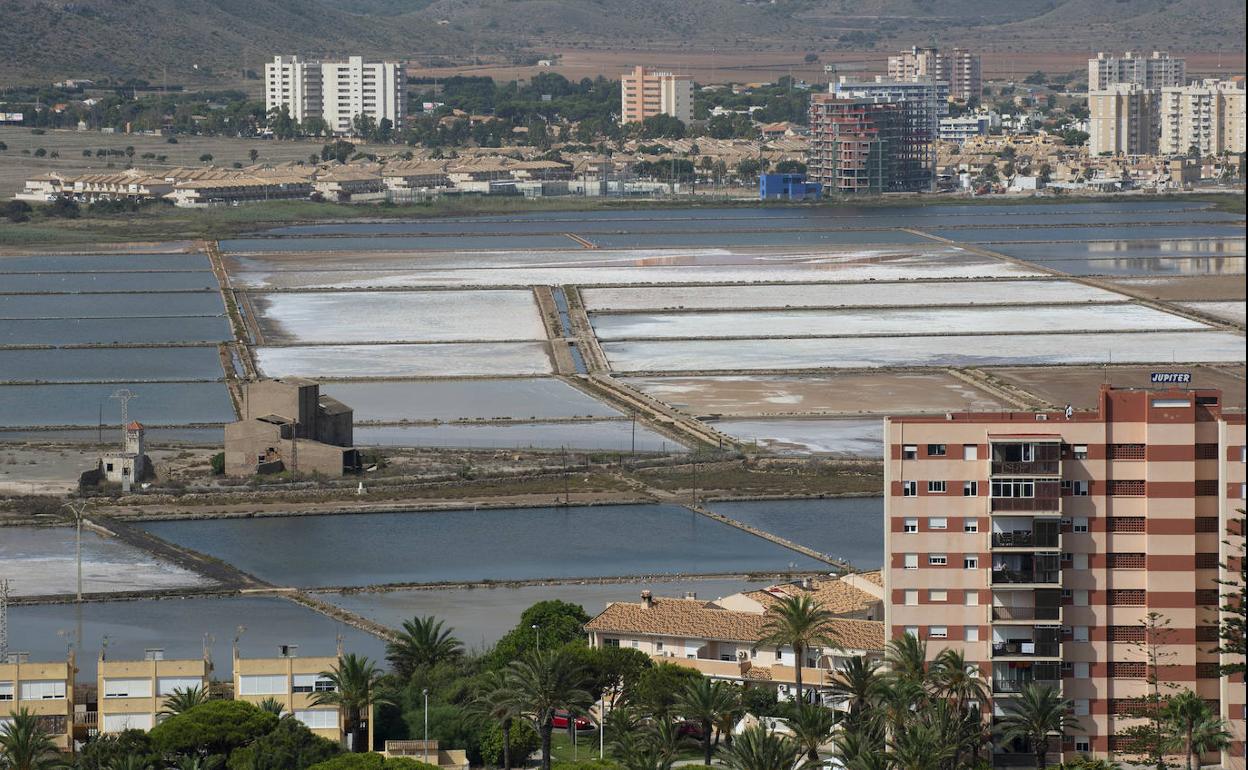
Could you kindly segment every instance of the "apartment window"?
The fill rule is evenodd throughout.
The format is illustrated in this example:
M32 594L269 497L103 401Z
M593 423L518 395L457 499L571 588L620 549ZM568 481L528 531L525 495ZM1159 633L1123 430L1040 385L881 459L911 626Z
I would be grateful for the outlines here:
M939 626L929 626L929 638L934 639L948 639L948 627L943 625Z
M978 556L965 556L963 560L963 565L964 569L973 570L979 568L979 561Z
M969 642L979 642L979 626L964 626L963 633L964 641Z
M660 641L656 642L655 643L655 650L658 651L662 651L664 648L664 643Z
M630 644L632 648L637 649L639 648L639 641L637 640L631 640Z
M1089 641L1090 630L1088 626L1072 626L1072 640L1078 642L1085 642Z
M929 517L928 524L930 530L946 530L948 526L948 522L946 517Z
M14 700L14 683L10 681L0 682L0 701L10 701Z
M318 674L297 674L293 676L292 688L292 692L298 693L331 692L335 690L333 681Z
M919 626L905 626L904 629L904 634L918 638L919 634Z
M283 675L239 675L239 695L287 695L287 677Z
M1035 482L1030 479L994 479L991 483L991 490L993 498L1035 498Z
M918 533L918 518L907 518L903 520L903 533Z
M942 480L943 481L927 481L927 490L929 494L945 494L947 490L947 482Z
M966 461L974 461L978 460L978 446L975 444L963 444L963 459Z
M1141 533L1145 532L1145 517L1129 517L1118 516L1109 518L1108 523L1108 531L1116 533Z
M947 601L948 597L947 590L937 589L929 590L929 602L936 603L943 603Z
M1085 589L1073 589L1072 604L1076 606L1089 606L1089 591Z
M64 680L33 680L22 682L20 686L20 700L53 700L66 699L66 685Z
M1196 679L1217 679L1221 677L1219 664L1215 662L1198 662L1196 665Z
M1072 446L1072 453L1073 459L1080 460L1086 460L1088 456L1088 445L1079 445L1077 444Z
M947 455L947 445L943 444L927 444L927 455L930 457L942 457Z
M338 727L338 711L334 708L323 709L296 710L293 714L294 718L310 729L333 729Z
M1071 589L1067 589L1063 588L1064 589L1060 589L1060 597L1063 599L1069 599L1072 597L1072 593Z
M1113 589L1108 592L1108 604L1111 606L1145 606L1146 592L1142 589Z
M946 554L929 554L928 562L930 566L946 566L948 560Z
M904 556L904 569L918 569L918 554L912 553L906 553Z
M902 481L903 497L917 496L917 481Z
M1088 496L1090 492L1090 481L1086 480L1073 480L1071 487L1071 492L1072 496Z
M904 591L904 604L907 606L917 606L919 603L919 591L916 589L908 589Z
M617 648L620 647L620 640L617 638L603 638L603 647L613 647Z
M1072 668L1072 674L1074 678L1083 679L1090 678L1090 664L1086 662L1074 662Z
M964 602L965 606L979 606L979 596L977 591L973 590L967 590L964 595Z
M978 481L967 481L963 483L963 496L978 496Z
M1074 699L1073 704L1073 712L1075 716L1088 716L1090 713L1090 699Z
M902 449L902 459L907 460L912 460L917 459L917 452L918 450L917 445L904 445Z
M1078 736L1073 739L1074 751L1087 754L1091 752L1091 738L1084 736Z
M108 698L148 698L152 696L151 679L129 679L105 678L103 697Z
M1089 521L1087 517L1073 517L1072 522L1072 531L1075 533L1087 533L1089 528Z
M1218 443L1199 443L1195 445L1195 459L1207 459L1214 460L1219 459Z
M176 690L189 690L195 688L204 689L204 683L201 677L161 677L157 679L157 696L166 696L171 694Z
M103 729L109 733L116 733L128 730L150 730L153 726L153 715L149 713L109 713L103 715Z
M1085 553L1080 553L1076 554L1069 554L1070 558L1066 560L1071 563L1073 569L1085 570L1089 568L1089 554Z

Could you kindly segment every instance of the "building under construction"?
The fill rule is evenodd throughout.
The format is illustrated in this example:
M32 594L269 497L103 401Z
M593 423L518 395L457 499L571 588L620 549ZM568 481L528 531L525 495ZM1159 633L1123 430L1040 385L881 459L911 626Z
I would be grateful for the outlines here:
M928 162L930 139L926 132L919 131L919 122L913 119L911 105L904 101L895 102L873 97L842 97L830 94L812 94L810 109L810 146L806 172L810 181L822 183L827 194L877 194L887 192L923 191L930 188L931 172Z

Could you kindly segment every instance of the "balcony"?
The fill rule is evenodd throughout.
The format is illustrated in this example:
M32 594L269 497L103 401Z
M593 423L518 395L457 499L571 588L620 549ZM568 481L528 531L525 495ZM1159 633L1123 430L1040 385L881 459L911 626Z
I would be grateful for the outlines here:
M1060 461L1056 460L1032 461L997 461L993 460L990 472L994 475L1035 475L1050 476L1060 474Z
M1059 621L1061 617L1061 606L993 606L991 616L993 621L1033 621L1038 620Z
M1051 476L1060 476L1061 444L1059 440L1044 442L1004 442L994 441L990 448L992 465L991 470L992 475Z
M1060 658L1061 652L1060 629L1056 626L1006 626L993 628L992 658Z
M997 554L993 558L991 583L995 585L1010 584L1044 584L1055 585L1059 583L1061 572L1058 554Z
M1002 532L993 531L991 542L993 548L1041 548L1050 549L1059 547L1061 537L1056 526L1051 529L1047 529L1035 531L1017 530Z
M1061 508L1061 496L1043 497L991 497L991 511L995 513L1000 512L1048 512L1059 513Z
M1007 694L1020 693L1029 685L1035 684L1046 685L1060 689L1061 676L1060 663L1054 662L1021 662L1017 663L994 663L992 678L993 694Z

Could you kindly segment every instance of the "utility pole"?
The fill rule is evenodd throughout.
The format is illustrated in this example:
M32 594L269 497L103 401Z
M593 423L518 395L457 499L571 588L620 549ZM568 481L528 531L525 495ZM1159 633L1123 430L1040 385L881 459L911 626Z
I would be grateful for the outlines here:
M86 499L80 501L66 503L63 507L69 510L74 519L75 525L76 592L76 631L75 644L79 653L82 652L83 625L82 610L83 595L82 562L82 529L87 503Z
M130 400L138 397L138 395L128 389L123 388L114 392L110 397L119 401L121 406L121 441L123 452L125 448L127 424L129 424L128 409L128 404Z
M9 582L7 578L0 578L0 663L4 662L7 658L8 652L8 641L7 616L9 593Z

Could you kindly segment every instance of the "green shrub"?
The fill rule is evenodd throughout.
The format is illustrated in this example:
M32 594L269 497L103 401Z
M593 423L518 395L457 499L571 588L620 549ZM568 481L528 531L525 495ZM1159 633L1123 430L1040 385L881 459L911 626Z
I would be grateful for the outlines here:
M154 727L149 733L153 748L161 754L189 755L194 754L216 754L227 755L235 749L248 744L269 733L277 726L278 718L247 702L230 700L218 700L208 702L171 717Z
M211 470L214 475L223 475L225 472L225 456L224 452L218 452L211 457Z
M511 758L513 765L523 764L524 760L540 747L541 743L540 737L529 721L515 718L512 724L509 738ZM482 737L480 743L481 759L488 765L503 766L503 741L502 730L497 722L493 722Z

